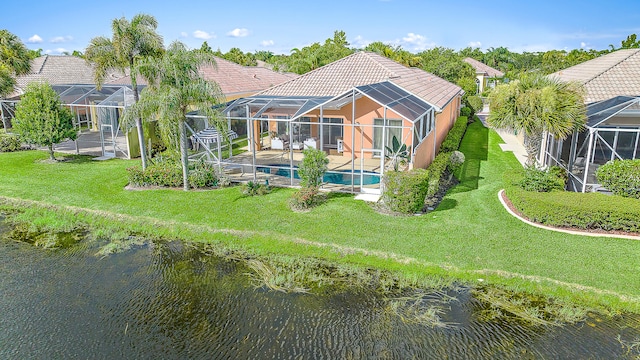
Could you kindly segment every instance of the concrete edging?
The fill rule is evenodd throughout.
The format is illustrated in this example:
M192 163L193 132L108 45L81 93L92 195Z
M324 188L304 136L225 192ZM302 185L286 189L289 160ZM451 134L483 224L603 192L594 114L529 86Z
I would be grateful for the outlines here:
M518 214L512 211L510 207L506 203L503 198L504 191L506 190L502 189L498 192L498 197L501 203L507 212L514 217L527 224L535 227L547 230L565 233L575 235L587 236L596 237L605 237L626 239L635 240L640 240L640 236L626 235L615 234L586 232L582 231L568 230L548 226L533 222L522 217Z

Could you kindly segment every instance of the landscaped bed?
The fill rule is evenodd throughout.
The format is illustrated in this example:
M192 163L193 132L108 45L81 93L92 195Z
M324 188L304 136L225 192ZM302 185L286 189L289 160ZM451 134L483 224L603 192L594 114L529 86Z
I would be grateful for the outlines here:
M326 260L389 270L409 278L441 275L471 283L478 282L504 285L518 290L558 297L589 305L640 312L639 275L637 269L640 248L637 241L599 237L586 237L553 232L531 227L508 215L495 195L503 187L502 174L522 168L511 153L502 152L499 147L500 137L477 122L469 126L461 146L466 158L461 174L460 183L446 195L436 210L422 216L392 217L376 213L374 209L346 194L332 194L325 203L306 213L293 212L287 205L294 189L276 189L265 196L246 196L236 187L194 192L164 190L126 191L127 169L138 161L112 160L98 163L84 158L53 164L44 164L38 161L47 157L45 152L29 151L0 154L0 195L6 208L25 207L18 199L38 201L28 206L45 207L52 205L51 212L67 211L76 212L75 221L102 225L120 234L134 233L146 236L212 242L260 255L278 254L321 258ZM64 224L62 217L44 216L34 226Z

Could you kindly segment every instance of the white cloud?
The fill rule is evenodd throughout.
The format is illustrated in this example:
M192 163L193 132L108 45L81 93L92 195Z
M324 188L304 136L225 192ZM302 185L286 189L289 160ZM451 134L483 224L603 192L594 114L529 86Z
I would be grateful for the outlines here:
M468 46L472 48L480 48L482 45L483 44L479 41L473 41L468 43Z
M583 48L587 48L587 43L583 42L580 43L580 48L585 49Z
M215 38L215 36L214 34L210 34L207 32L201 30L197 30L193 32L193 36L196 38L206 40L213 38Z
M265 47L272 46L275 44L273 40L264 40L260 42L261 46Z
M249 30L245 28L237 28L227 33L228 36L233 37L245 37L249 35Z
M182 32L180 33L181 37L186 38L188 37L188 33L186 32Z
M352 45L356 48L364 48L371 43L371 41L365 40L362 36L358 35L351 41L351 45Z
M70 51L64 48L58 48L54 49L48 49L43 52L46 54L61 54L67 52L71 53L70 52Z
M74 39L70 36L58 36L53 38L49 41L52 43L61 43L68 42Z
M400 43L404 47L412 47L408 50L418 51L422 51L434 46L435 46L435 42L427 42L427 38L421 35L413 33L408 33L406 37L403 37Z
M43 40L39 35L35 34L32 37L28 38L27 42L30 43L42 43L43 41Z

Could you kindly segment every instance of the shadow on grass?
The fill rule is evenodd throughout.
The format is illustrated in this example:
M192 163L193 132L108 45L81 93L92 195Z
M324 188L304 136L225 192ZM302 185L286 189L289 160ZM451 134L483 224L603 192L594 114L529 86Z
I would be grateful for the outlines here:
M327 200L336 199L342 198L353 197L354 195L350 193L333 192L329 192L327 195Z
M79 164L90 163L93 161L91 160L95 158L94 156L86 155L80 155L72 154L70 155L56 156L56 159L60 162Z
M459 184L449 191L451 193L457 193L475 190L478 188L479 180L481 179L480 174L482 162L488 160L488 147L489 129L482 125L483 124L477 121L469 125L460 146L460 151L464 153L465 157L465 162L460 170L456 174L459 180Z
M435 212L444 211L453 209L458 205L458 201L454 199L448 198L446 198L442 200L438 206L434 211Z

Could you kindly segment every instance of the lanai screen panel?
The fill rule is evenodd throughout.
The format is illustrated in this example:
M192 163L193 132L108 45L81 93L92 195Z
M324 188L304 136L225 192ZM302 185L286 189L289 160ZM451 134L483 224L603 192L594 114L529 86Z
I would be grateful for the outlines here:
M390 108L395 112L402 116L409 121L415 122L426 113L433 108L430 104L390 82L384 82L356 87L359 91L381 104Z
M587 114L588 118L587 122L587 126L592 127L596 127L613 116L634 104L637 99L633 97L619 96L614 98L595 103L589 104L587 107Z

